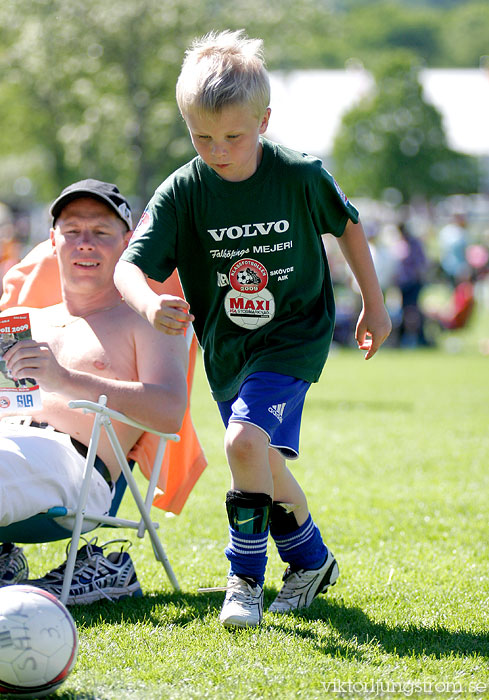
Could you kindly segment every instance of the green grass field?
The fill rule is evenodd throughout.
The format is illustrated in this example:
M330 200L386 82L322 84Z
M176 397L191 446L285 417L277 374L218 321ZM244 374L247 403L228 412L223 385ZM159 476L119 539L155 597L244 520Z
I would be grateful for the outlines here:
M216 698L222 699L358 697L486 697L489 693L489 430L489 358L478 353L473 334L459 335L457 355L438 350L404 351L385 350L367 363L357 351L333 352L320 382L311 388L306 404L301 441L301 459L292 467L308 494L311 510L340 565L340 580L327 596L319 597L308 610L283 617L266 613L260 629L227 631L217 622L223 593L197 593L200 586L224 585L228 566L223 551L228 537L224 500L229 481L222 448L223 430L199 362L193 395L193 417L210 462L180 517L155 512L161 523L161 535L183 590L173 594L161 566L154 562L149 542L135 540L131 552L145 596L135 601L71 608L80 633L80 652L74 672L58 692L57 698L102 699ZM62 561L65 543L25 547L34 575ZM265 594L267 605L279 587L283 566L271 542ZM100 530L103 540L111 539L112 531Z

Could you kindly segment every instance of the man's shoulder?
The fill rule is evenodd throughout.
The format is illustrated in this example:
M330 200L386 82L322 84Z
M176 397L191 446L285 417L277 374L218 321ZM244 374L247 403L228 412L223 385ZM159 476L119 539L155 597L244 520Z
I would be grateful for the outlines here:
M181 335L170 335L156 329L145 319L135 312L129 309L130 314L136 314L136 319L128 314L126 324L130 329L131 339L139 374L141 367L150 368L152 376L167 377L173 372L180 371L180 367L186 370L188 361L188 349L185 337ZM122 338L120 344L124 344Z
M121 336L125 333L131 334L134 338L134 342L138 349L146 350L150 344L161 349L168 346L181 344L174 340L177 336L168 335L155 329L149 322L125 303L117 310L117 316L113 319L116 327Z
M112 309L108 309L104 315L108 325L109 324L116 329L118 335L122 336L126 334L143 333L148 331L148 329L153 330L150 324L139 314L125 303L121 301L120 305Z

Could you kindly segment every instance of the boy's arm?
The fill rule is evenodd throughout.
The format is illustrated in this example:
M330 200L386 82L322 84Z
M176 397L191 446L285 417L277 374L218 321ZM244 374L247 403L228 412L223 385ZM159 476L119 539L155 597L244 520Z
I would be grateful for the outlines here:
M360 288L363 305L357 324L355 336L359 348L367 351L364 359L370 359L376 352L391 332L392 324L384 304L383 297L366 237L361 223L355 224L349 219L343 234L338 240L342 252Z
M150 323L156 329L171 335L177 335L184 334L187 328L194 319L193 315L189 313L189 304L179 297L168 295L158 295L148 285L144 274L141 269L134 264L120 259L116 266L114 276L114 282L126 303Z

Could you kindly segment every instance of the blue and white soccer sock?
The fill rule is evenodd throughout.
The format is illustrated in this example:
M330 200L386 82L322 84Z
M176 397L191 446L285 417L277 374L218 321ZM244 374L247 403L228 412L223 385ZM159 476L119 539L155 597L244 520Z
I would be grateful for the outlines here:
M229 543L225 550L225 554L230 562L230 576L235 575L251 578L261 586L263 586L267 561L267 546L272 499L268 494L243 492L236 490L230 490L226 496L226 507L229 523Z
M293 512L288 512L284 505L278 502L273 502L270 531L282 560L296 569L315 569L320 567L326 559L328 550L322 539L319 529L315 524L310 513L307 519L302 525L298 526Z

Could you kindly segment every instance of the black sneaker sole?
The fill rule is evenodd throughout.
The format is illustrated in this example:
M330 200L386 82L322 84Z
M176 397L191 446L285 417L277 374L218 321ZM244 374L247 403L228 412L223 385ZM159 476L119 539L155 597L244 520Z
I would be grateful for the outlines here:
M334 558L329 567L325 573L323 578L318 588L316 595L326 592L329 587L335 586L339 575L339 568L337 563ZM335 566L338 570L338 574L333 582L330 581Z

